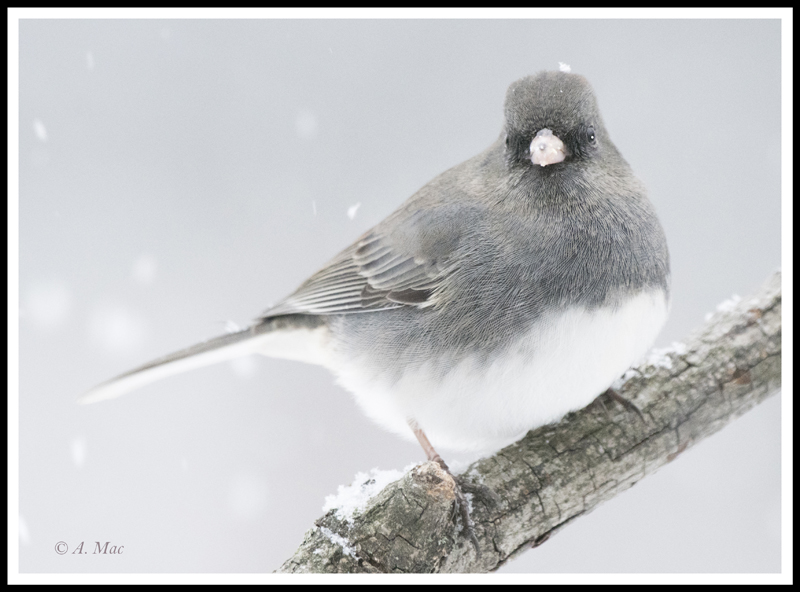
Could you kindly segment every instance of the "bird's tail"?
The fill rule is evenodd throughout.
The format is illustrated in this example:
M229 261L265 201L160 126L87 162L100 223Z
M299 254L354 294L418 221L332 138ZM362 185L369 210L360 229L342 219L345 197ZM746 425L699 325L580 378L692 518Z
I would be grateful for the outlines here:
M98 385L79 397L77 403L85 404L115 398L168 376L255 353L281 358L311 362L325 365L319 342L326 338L325 327L315 319L310 322L298 315L299 318L281 317L268 320L245 330L220 336L162 357Z

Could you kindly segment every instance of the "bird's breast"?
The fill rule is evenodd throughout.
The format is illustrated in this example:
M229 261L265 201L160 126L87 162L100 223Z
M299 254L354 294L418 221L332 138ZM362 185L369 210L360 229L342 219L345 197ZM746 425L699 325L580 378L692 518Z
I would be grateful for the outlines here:
M520 327L503 348L490 358L475 353L453 358L452 352L431 350L425 363L399 370L382 358L373 358L368 351L358 352L351 351L337 359L334 368L340 383L354 394L358 403L369 416L389 430L413 439L406 420L414 418L424 430L435 447L468 450L487 450L508 444L538 426L558 420L568 412L582 408L600 394L651 347L667 316L668 304L664 290L656 289L640 292L623 300L617 306L591 309L575 306L543 315L526 327Z

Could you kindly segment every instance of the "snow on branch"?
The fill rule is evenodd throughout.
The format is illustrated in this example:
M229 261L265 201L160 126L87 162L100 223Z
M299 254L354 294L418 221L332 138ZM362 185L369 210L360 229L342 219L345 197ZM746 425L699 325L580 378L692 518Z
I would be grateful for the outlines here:
M307 532L297 552L276 571L289 573L330 572L348 573L491 572L524 551L541 544L560 529L653 472L780 389L781 383L781 275L778 271L751 297L734 299L721 306L684 342L652 353L642 365L627 372L613 387L641 410L642 416L606 396L557 423L529 432L523 439L491 456L473 463L462 476L491 488L500 498L500 502L470 498L480 552L463 536L455 506L454 481L433 462L417 466L344 514L333 507ZM368 481L356 487L371 493L378 487Z

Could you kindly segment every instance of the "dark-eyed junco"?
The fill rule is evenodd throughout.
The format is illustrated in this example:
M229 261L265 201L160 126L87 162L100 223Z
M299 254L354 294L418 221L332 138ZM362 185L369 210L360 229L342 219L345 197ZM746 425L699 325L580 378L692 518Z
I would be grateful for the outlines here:
M544 72L515 81L506 92L504 128L499 138L483 152L433 179L386 219L378 224L245 330L227 334L151 362L92 389L79 400L84 403L115 397L164 377L190 369L252 353L315 363L329 368L370 417L389 430L421 442L429 458L440 460L433 448L494 449L591 402L650 347L666 318L669 306L669 258L664 234L644 189L609 138L589 84L582 76L561 71Z

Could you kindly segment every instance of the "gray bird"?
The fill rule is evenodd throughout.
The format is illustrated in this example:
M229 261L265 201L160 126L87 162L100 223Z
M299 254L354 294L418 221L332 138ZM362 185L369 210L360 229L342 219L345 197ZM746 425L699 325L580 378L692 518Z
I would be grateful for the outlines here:
M649 349L666 319L669 307L669 259L665 236L643 187L609 138L588 81L568 72L544 72L515 81L508 89L505 104L505 124L500 137L483 152L441 174L246 329L170 354L95 387L79 399L84 403L115 397L172 374L253 353L320 364L330 369L370 417L389 430L421 443L428 457L446 466L434 449L489 450L508 444L531 430L588 404Z

